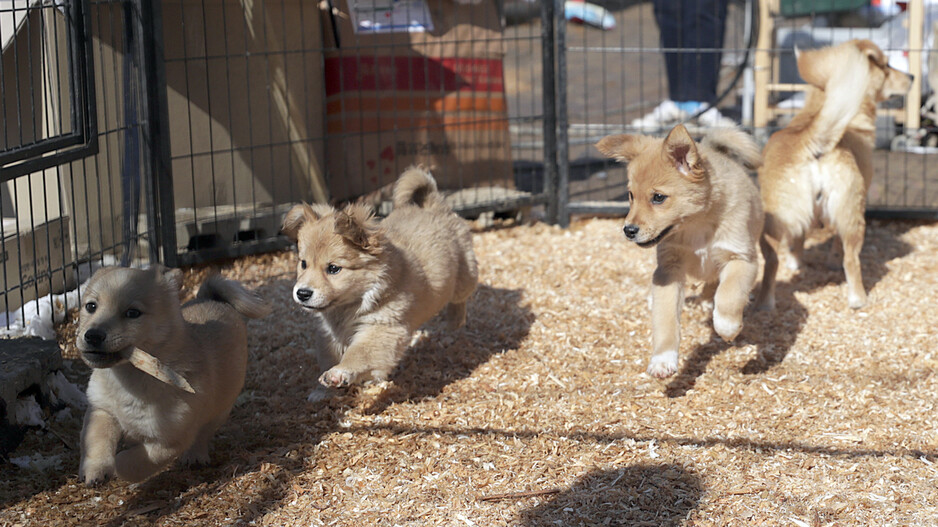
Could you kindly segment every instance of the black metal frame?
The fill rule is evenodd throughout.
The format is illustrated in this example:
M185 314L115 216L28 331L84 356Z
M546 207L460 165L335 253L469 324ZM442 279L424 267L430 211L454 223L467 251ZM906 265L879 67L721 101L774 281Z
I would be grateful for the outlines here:
M40 171L98 153L98 144L96 106L92 81L94 77L90 19L89 0L69 0L64 7L68 47L69 92L74 129L70 132L29 144L19 146L0 152L0 181L7 181L16 177Z

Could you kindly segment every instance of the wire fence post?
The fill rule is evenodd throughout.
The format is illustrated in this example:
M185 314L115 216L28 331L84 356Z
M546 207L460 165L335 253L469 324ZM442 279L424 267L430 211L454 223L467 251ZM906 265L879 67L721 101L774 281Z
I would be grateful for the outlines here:
M567 23L564 8L565 2L558 0L555 4L559 7L556 12L557 20L555 31L556 67L555 76L556 110L556 152L557 174L558 180L556 189L556 223L563 228L568 227L570 222L569 203L569 157L567 97L567 86L566 33Z
M161 3L153 0L139 0L139 13L138 28L142 37L144 62L143 72L145 91L143 96L146 124L144 132L146 149L145 169L147 226L151 261L161 260L167 267L176 267L178 263L173 185L169 131L169 114L166 87L164 40ZM161 248L162 258L158 252Z

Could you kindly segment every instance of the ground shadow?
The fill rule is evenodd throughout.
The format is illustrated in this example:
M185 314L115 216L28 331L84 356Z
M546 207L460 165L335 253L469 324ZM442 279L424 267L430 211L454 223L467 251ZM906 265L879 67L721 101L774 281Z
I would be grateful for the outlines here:
M448 330L442 320L436 319L424 326L430 336L419 340L407 353L391 376L392 384L365 410L369 413L379 413L392 404L435 397L448 385L469 376L479 366L488 361L490 357L505 350L518 348L530 329L534 316L527 306L522 305L522 290L504 289L480 285L468 303L467 325L455 331Z
M614 470L600 470L589 473L581 478L569 489L558 494L547 502L522 512L521 523L528 526L568 525L681 525L690 512L698 506L703 490L700 477L675 464L642 464Z
M926 222L909 220L875 220L868 220L866 232L860 258L864 289L869 293L889 271L887 263L892 260L906 256L912 252L913 247L901 239L901 235L911 229ZM797 291L810 292L831 284L844 284L845 276L842 266L842 252L839 239L832 235L829 238L808 248L804 252L803 263L791 281ZM846 294L844 290L842 307L846 310ZM780 261L785 262L788 254L780 254Z
M711 326L711 340L698 345L685 359L679 371L666 386L665 393L667 397L682 397L695 385L696 381L706 370L707 366L714 357L733 346L755 345L758 353L743 366L742 373L749 375L764 373L783 361L794 344L807 319L807 309L794 297L794 289L791 284L779 282L776 291L776 309L772 311L759 311L751 303L744 314L744 327L734 343L725 343L712 329L712 324L709 313L705 323Z

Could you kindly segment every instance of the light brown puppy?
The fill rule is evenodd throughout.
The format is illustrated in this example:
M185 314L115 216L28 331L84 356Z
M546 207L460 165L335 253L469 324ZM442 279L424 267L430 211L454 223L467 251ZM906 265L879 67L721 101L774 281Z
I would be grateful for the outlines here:
M678 125L663 139L639 135L618 135L605 137L596 146L602 154L628 163L630 209L624 229L627 238L642 247L657 246L657 267L652 278L652 298L653 354L646 372L662 379L677 372L680 335L680 313L684 295L684 284L687 277L706 283L704 294L713 298L713 323L715 331L726 341L731 341L741 332L743 311L757 276L756 241L762 229L763 215L757 187L739 162L755 169L760 163L759 149L750 136L734 128L714 129L697 145L682 124Z
M444 202L430 173L415 166L404 172L397 181L393 193L394 211L379 223L364 204L351 204L339 211L327 205L296 205L284 217L282 232L298 244L298 273L293 292L295 302L318 315L329 343L328 348L316 351L322 374L318 381L325 387L342 387L361 380L386 378L409 345L413 332L444 308L451 327L455 328L465 324L467 300L476 288L478 272L468 225ZM310 400L322 398L322 390L310 393Z
M876 104L891 96L907 92L911 83L909 75L889 67L882 51L869 40L853 40L836 46L798 53L798 67L802 78L810 85L805 106L786 127L771 136L763 152L765 162L758 175L766 215L764 232L760 244L765 262L763 280L756 303L760 309L775 309L775 285L778 262L777 250L782 242L787 242L795 269L800 263L806 233L817 221L831 225L842 241L844 270L846 275L848 305L853 308L863 307L868 299L862 281L859 256L865 232L864 216L866 197L873 173L872 154L875 142Z
M150 477L178 457L186 463L207 463L209 441L218 427L225 422L232 406L243 386L247 359L246 327L241 315L256 318L266 315L269 309L263 301L234 282L213 275L203 283L195 299L181 307L179 301L182 272L154 265L146 270L112 267L99 270L88 283L84 292L76 343L83 360L93 368L87 391L89 406L82 429L79 477L88 484L94 484L114 475L127 481L138 482ZM135 368L127 360L135 347L148 352L187 380L196 393L190 393L161 381ZM127 448L117 452L122 437Z

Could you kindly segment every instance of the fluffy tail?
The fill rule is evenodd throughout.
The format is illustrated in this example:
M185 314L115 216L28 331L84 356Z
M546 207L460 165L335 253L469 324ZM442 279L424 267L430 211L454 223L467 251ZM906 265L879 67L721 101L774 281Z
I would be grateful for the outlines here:
M821 107L808 127L806 136L810 139L809 147L814 157L820 157L829 152L839 143L850 123L858 113L865 98L870 79L868 59L851 41L833 48L824 48L819 50L800 52L798 59L799 70L805 79L816 77L816 69L827 68L827 75L823 87L823 93L814 93L815 97L823 97Z
M230 305L245 317L254 318L262 318L270 313L271 308L267 302L254 293L247 290L237 282L225 279L218 275L213 275L204 280L195 298L202 300L209 300L226 303Z
M411 205L424 208L444 203L442 197L438 191L436 183L429 171L419 165L408 168L398 179L393 190L393 203L395 208Z
M706 134L701 143L734 159L748 168L754 170L761 166L762 162L761 150L752 137L740 129L733 127L720 127L709 130Z

